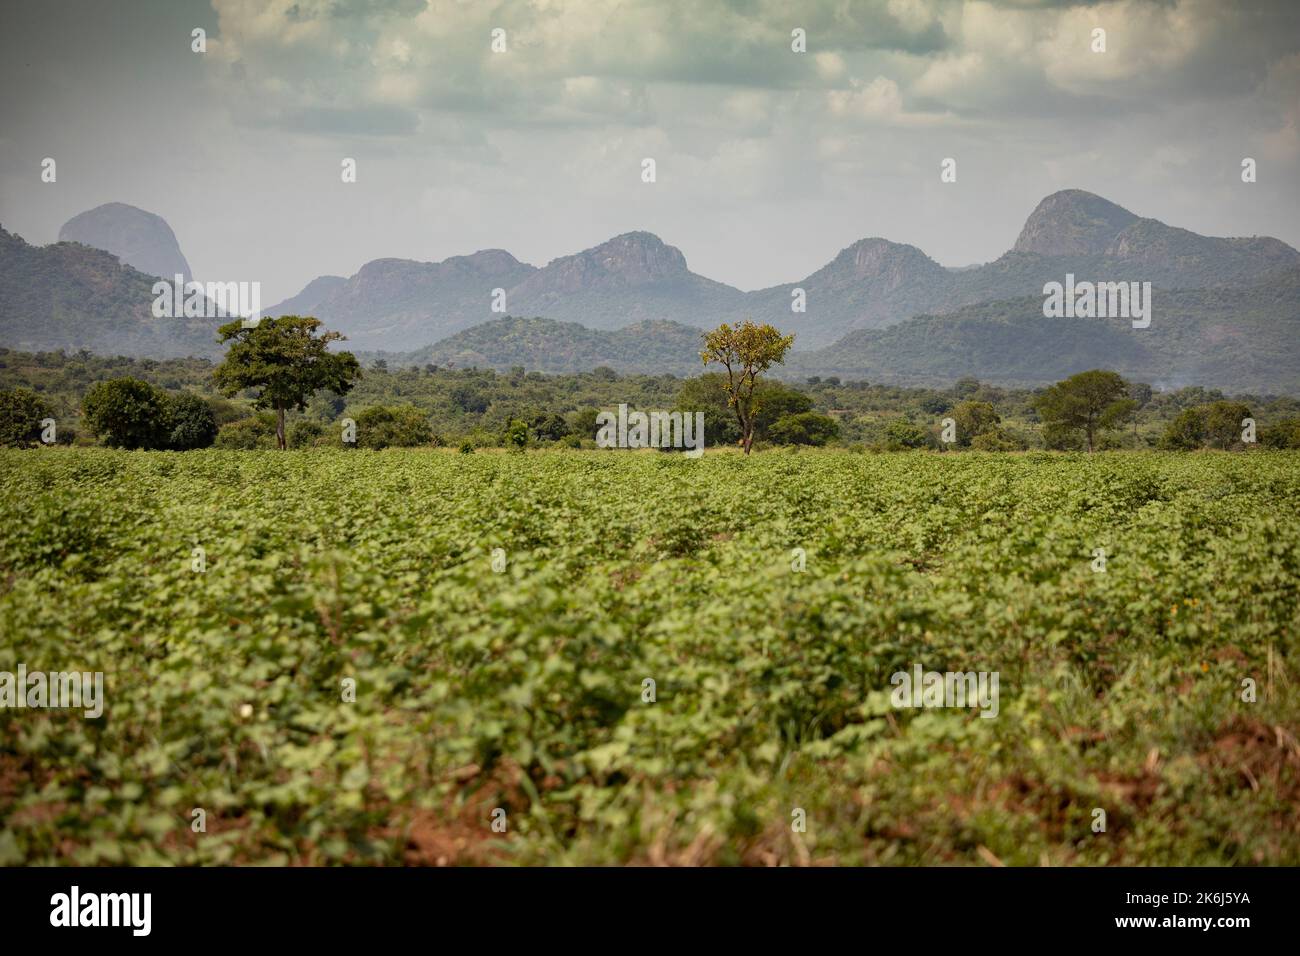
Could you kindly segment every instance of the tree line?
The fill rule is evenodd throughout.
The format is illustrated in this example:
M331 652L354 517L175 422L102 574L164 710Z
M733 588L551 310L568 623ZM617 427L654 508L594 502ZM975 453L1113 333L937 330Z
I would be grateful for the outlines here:
M1300 448L1300 402L1286 397L1233 397L1193 387L1162 393L1103 369L1079 373L1043 390L1004 389L967 378L945 388L908 388L811 376L799 388L768 376L793 342L768 325L722 326L705 336L701 358L707 371L695 378L616 374L607 368L563 376L512 369L387 368L381 361L363 370L353 354L328 347L341 337L309 317L284 316L247 327L236 321L219 330L230 347L219 366L203 360L110 359L85 354L0 352L0 444L42 444L41 422L55 419L59 442L179 450L212 446L229 449L446 445L474 447L591 446L599 411L623 401L636 408L704 412L707 443L749 449L771 445L835 445L874 450L918 449L1008 451L1032 448L1092 450L1111 448L1238 449L1250 446L1243 421L1261 415L1255 443L1263 447ZM345 419L352 422L354 443L346 441Z

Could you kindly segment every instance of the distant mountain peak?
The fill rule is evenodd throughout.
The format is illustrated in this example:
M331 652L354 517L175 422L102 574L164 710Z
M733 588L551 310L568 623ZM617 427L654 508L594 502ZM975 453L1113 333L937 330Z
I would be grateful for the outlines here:
M667 244L652 232L634 231L616 236L600 244L573 255L559 258L548 264L547 270L559 274L561 282L568 283L577 281L619 285L637 285L686 277L689 273L685 257L678 248Z
M1028 218L1013 248L1013 252L1032 253L1048 256L1101 255L1120 232L1138 220L1138 216L1120 206L1092 193L1077 189L1067 189L1049 195L1040 202Z
M187 282L192 278L190 267L169 224L160 216L124 203L110 202L79 214L64 224L59 233L59 242L76 242L112 253L122 262L146 274L170 279L177 274L182 274Z
M939 268L927 255L915 246L893 242L879 237L862 238L842 250L830 266L837 269L851 269L855 277L876 274L897 264L914 264L924 267L927 262Z

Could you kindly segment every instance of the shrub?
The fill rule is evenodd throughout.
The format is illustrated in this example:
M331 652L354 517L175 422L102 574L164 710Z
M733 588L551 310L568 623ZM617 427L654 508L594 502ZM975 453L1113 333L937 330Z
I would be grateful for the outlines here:
M976 435L970 442L970 446L973 450L1003 452L1023 450L1025 446L1010 433L999 427Z
M434 444L434 437L427 416L413 405L391 407L383 406L373 406L362 410L355 417L357 428L357 443L359 447L378 449L389 447L409 447Z
M195 394L184 392L173 396L168 396L167 411L169 428L168 447L177 450L188 450L207 447L215 440L218 430L215 414L206 400Z
M324 427L321 423L311 420L302 420L294 423L290 428L288 435L288 443L290 448L300 449L312 446L320 442L325 433Z
M272 449L276 448L275 431L276 427L274 415L269 412L260 414L233 422L220 428L214 443L214 447L229 450L243 450Z
M920 426L904 418L898 418L888 423L885 430L887 449L892 450L916 449L927 447L930 443L930 435Z
M1300 449L1300 419L1285 419L1272 425L1263 427L1260 431L1259 442L1263 447L1277 449Z
M131 449L157 449L167 447L170 437L169 396L148 383L134 378L121 378L97 383L88 390L82 402L83 416L88 426L109 446Z
M43 419L53 417L52 409L36 392L23 388L0 390L0 445L15 447L29 447L40 443Z
M839 436L839 424L832 417L809 411L784 416L773 423L768 432L769 439L777 444L822 446Z

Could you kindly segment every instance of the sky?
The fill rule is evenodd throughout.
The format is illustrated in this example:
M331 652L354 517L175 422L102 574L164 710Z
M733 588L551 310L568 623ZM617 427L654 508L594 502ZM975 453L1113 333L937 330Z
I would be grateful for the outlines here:
M351 275L372 258L438 259L499 247L536 266L632 230L648 230L681 249L692 271L748 290L804 278L858 239L875 236L915 245L946 266L991 261L1009 248L1038 200L1060 188L1088 189L1140 214L1211 236L1270 235L1300 247L1300 1L1200 0L1064 3L1023 0L278 0L5 0L0 5L0 225L36 244L52 243L68 218L107 201L127 202L166 218L199 280L262 282L263 302L276 303L321 274ZM44 158L56 159L57 181L41 182ZM1257 182L1241 182L1245 157L1256 160ZM956 160L956 182L940 181L946 158ZM356 182L342 182L343 160L356 160ZM655 159L655 182L642 181L645 158ZM205 30L205 51L193 51L193 30ZM793 50L795 29L806 36L806 52ZM494 30L504 30L504 51L493 50ZM1105 30L1105 51L1095 51L1097 29Z

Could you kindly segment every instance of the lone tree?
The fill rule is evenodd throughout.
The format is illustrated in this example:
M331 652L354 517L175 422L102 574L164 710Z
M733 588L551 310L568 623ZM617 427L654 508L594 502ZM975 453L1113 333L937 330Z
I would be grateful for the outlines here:
M1127 384L1117 373L1103 370L1093 370L1079 373L1049 387L1034 399L1034 405L1045 424L1049 435L1065 436L1082 432L1089 452L1095 450L1097 432L1118 427L1132 412L1136 404L1127 397Z
M794 335L784 336L770 324L757 325L748 319L734 329L725 323L705 335L705 349L700 353L704 364L718 363L726 369L726 380L721 384L727 395L728 405L734 410L741 432L740 442L746 455L750 453L754 437L755 419L760 407L754 395L757 376L782 360L794 341Z
M322 323L312 317L282 316L277 319L264 318L254 326L246 326L241 319L219 327L220 342L232 342L222 363L213 373L213 379L225 395L231 396L246 388L260 389L255 406L275 410L277 447L286 450L285 411L292 406L302 411L316 391L326 389L339 394L347 393L360 375L360 365L350 352L330 353L327 348L329 342L345 338L338 332L315 333Z

